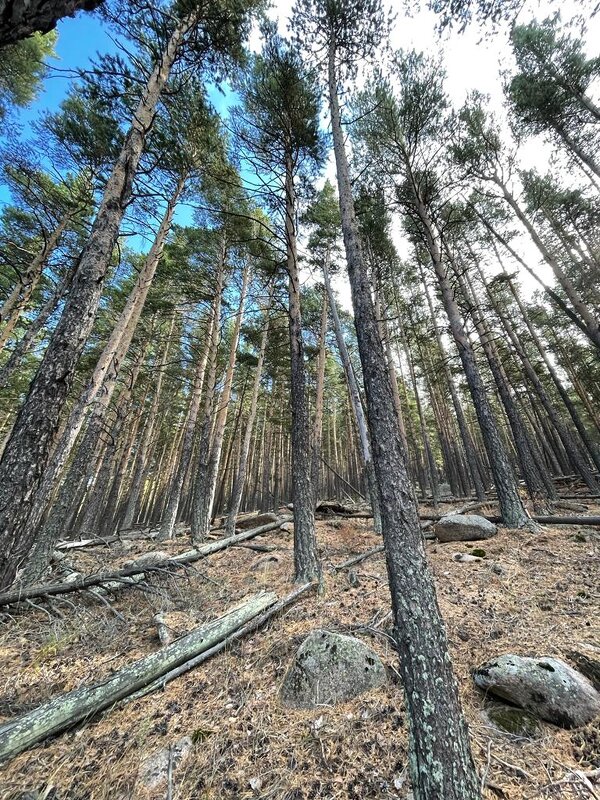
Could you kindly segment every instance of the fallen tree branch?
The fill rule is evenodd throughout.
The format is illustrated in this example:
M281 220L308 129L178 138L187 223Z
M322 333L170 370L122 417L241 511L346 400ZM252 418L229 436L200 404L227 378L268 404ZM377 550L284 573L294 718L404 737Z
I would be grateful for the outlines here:
M149 684L200 654L211 649L270 606L277 602L277 594L270 592L256 595L219 618L192 631L161 650L139 659L99 684L79 688L60 696L41 706L0 727L0 762L11 758L49 736L60 732L80 721L94 715Z
M5 606L31 599L75 592L94 586L102 586L117 581L125 583L124 579L137 575L174 568L200 560L212 554L243 541L253 538L269 531L279 528L282 523L292 517L282 517L278 521L267 524L255 529L242 532L226 539L221 539L163 561L148 565L131 566L111 573L105 573L83 577L69 583L65 582L28 587L22 587L0 594L0 606Z
M56 550L67 550L88 547L103 546L107 546L113 543L122 541L122 539L118 536L105 537L107 538L96 537L88 539L58 542L55 547Z
M376 547L371 549L351 558L346 561L336 565L334 565L334 569L337 571L353 566L385 550L383 544Z
M228 637L217 644L167 673L163 675L158 679L126 699L123 703L129 703L165 687L172 680L190 671L200 664L217 654L233 643L238 641L259 628L285 608L295 602L298 598L307 593L314 590L318 587L318 582L310 582L301 586L271 606L267 610L244 625Z

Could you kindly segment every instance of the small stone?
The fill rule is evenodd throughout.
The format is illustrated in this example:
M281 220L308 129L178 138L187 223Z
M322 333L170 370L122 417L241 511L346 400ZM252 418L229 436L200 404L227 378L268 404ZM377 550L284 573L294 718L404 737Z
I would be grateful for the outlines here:
M125 568L135 568L148 567L162 562L171 558L170 554L165 551L152 551L141 555L137 558L133 560L125 562L123 566Z
M169 748L164 748L149 755L141 762L138 772L138 781L146 790L155 790L166 783L170 765L173 772L187 760L192 752L193 745L191 737L183 737L177 741Z
M474 555L469 554L465 553L456 553L452 557L453 561L461 563L478 562L482 561L483 559Z
M279 529L284 532L293 534L294 530L294 526L293 522L289 521L282 523Z
M462 628L458 628L456 632L458 637L462 640L461 641L465 642L469 641L471 637L469 633L466 629Z
M357 587L360 583L360 582L356 573L353 569L348 572L347 578L349 583L351 587Z

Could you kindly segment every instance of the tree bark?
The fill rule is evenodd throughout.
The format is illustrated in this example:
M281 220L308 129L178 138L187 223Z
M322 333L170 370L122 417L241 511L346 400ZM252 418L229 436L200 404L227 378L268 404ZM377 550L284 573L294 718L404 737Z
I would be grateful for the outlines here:
M335 33L330 31L328 67L329 100L343 233L365 389L375 469L379 485L383 533L401 675L405 693L410 727L409 766L415 800L480 800L479 783L470 750L468 735L451 666L445 630L437 602L433 580L427 564L414 494L408 476L405 450L402 443L383 346L379 333L358 234L340 115L337 90Z
M366 418L358 385L344 336L330 279L328 264L325 260L323 267L324 281L329 301L336 340L348 386L351 403L359 434L361 452L369 495L374 516L374 526L376 533L381 534L382 530L381 516L379 502L379 492L373 463L371 446Z
M177 466L167 493L167 505L157 539L161 541L172 538L174 531L181 499L182 490L189 467L192 455L196 423L200 406L210 346L203 347L202 356L198 359L192 380L191 396L184 427L181 449ZM212 307L207 339L209 343L213 340L215 327L218 335L222 287L218 282Z
M4 327L0 333L0 353L4 347L21 316L22 312L26 306L43 273L44 266L48 258L58 245L61 236L71 219L71 215L67 213L61 219L57 225L46 238L42 250L33 260L23 279L15 287L0 309L0 323L4 323Z
M326 358L326 342L328 319L328 298L325 290L322 295L322 303L321 320L319 336L319 351L317 361L317 368L315 402L315 414L313 423L312 470L312 481L315 504L319 501L320 478L322 469L321 463L323 428L324 394Z
M205 469L201 466L195 488L196 494L194 505L194 514L192 534L193 541L202 541L209 532L215 497L218 474L222 451L225 429L229 408L241 326L244 314L244 309L250 274L250 268L247 262L243 270L242 285L239 298L239 305L231 337L229 358L217 414L214 425L214 430L207 463Z
M440 288L443 304L449 320L451 332L457 347L469 387L493 476L502 515L507 526L517 528L529 525L530 520L521 501L507 451L502 442L499 429L477 363L473 349L464 327L451 283L447 273L434 227L427 210L419 195L418 185L413 182L413 193L415 208L420 219L434 269Z
M271 291L268 305L264 312L264 325L255 372L252 394L247 418L245 424L244 439L241 448L236 476L233 485L228 514L225 527L227 536L232 536L235 531L235 521L239 513L248 465L248 460L254 429L261 381L268 339L270 315L273 296L273 291Z
M289 314L289 332L291 361L290 394L292 417L292 496L294 519L294 581L304 583L318 577L320 573L315 536L314 497L311 478L311 437L302 334L302 324L298 267L296 227L296 199L292 155L287 153L285 168L285 236L287 255Z
M13 44L32 35L36 32L47 33L55 28L58 21L65 17L70 17L80 10L90 11L102 4L103 0L0 0L0 47Z

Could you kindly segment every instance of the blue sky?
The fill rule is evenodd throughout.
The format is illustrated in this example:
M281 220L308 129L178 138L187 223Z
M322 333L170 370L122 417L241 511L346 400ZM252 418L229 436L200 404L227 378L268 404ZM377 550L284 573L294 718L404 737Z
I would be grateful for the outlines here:
M27 140L32 134L31 126L39 119L43 112L58 110L60 104L66 97L75 77L75 70L88 68L97 54L116 53L119 49L98 15L91 13L81 13L72 18L66 18L60 21L57 26L58 38L56 46L56 57L48 60L49 70L38 97L29 107L14 111L15 126L9 125L0 140L9 142L14 141L15 134L22 140ZM210 100L220 114L226 115L229 107L235 101L235 97L227 86L224 91L220 91L215 87L211 87L209 91ZM192 224L192 210L184 206L177 211L176 220L179 224ZM10 194L7 187L0 183L0 206L10 202ZM135 242L130 239L128 244L135 247ZM140 243L143 250L148 246Z

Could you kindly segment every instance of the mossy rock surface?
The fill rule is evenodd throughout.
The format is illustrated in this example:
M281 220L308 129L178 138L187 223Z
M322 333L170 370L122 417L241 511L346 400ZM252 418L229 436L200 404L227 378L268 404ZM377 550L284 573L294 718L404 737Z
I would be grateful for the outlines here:
M541 734L541 728L537 720L533 715L522 709L510 706L499 704L495 704L489 706L486 710L486 714L491 723L502 732L521 739L537 739Z
M377 653L358 639L324 630L314 630L301 644L283 682L280 693L281 701L291 707L310 708L325 704L331 705L348 700L383 684L386 678L384 667Z
M481 558L486 558L486 554L487 555L485 550L481 548L475 548L471 550L471 554L474 556Z
M493 659L472 672L473 678L477 686L487 693L520 707L542 719L567 729L583 726L600 716L600 695L589 680L581 673L559 659L547 656L535 658L506 654Z

